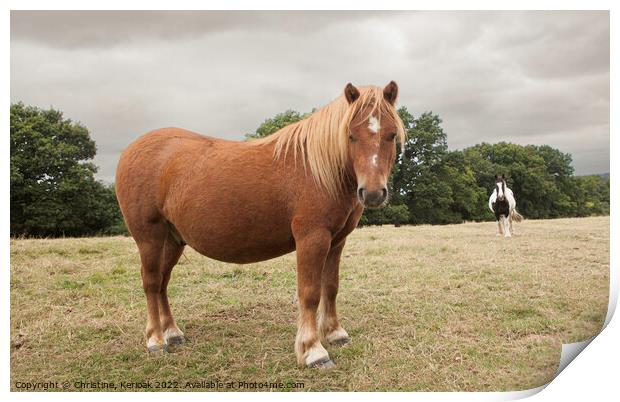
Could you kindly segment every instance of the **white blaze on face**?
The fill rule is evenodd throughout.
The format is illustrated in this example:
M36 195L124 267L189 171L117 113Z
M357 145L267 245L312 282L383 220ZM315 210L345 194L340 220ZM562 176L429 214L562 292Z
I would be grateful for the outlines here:
M380 129L380 125L379 121L375 116L371 116L369 119L369 123L368 127L370 131L374 133L378 133Z
M504 193L502 187L502 182L499 182L497 183L496 184L497 198L499 199L503 199L504 197Z
M376 154L374 154L371 159L371 161L372 165L376 167L377 165L378 167L378 155Z

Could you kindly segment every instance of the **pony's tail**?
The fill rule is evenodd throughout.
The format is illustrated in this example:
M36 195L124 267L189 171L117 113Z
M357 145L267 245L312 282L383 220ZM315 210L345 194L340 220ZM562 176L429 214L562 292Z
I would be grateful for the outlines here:
M524 219L522 215L518 213L516 209L514 209L510 211L511 217L515 222L520 222Z

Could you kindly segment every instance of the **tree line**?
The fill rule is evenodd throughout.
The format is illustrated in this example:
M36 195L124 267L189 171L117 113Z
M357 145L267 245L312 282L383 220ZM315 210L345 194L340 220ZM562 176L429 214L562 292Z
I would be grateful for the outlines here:
M365 211L359 224L365 225L382 224L444 224L491 220L495 217L488 208L488 199L495 183L495 174L504 174L517 199L518 209L526 218L539 219L566 217L579 217L609 214L609 176L592 175L588 176L575 176L571 156L547 145L540 146L530 145L525 146L503 142L494 144L482 143L460 150L448 151L446 131L442 128L440 116L431 112L425 112L416 117L408 111L405 106L397 110L406 128L407 136L404 152L398 150L395 164L389 180L390 202L385 208ZM254 132L246 134L247 139L264 137L287 125L302 119L308 115L292 110L288 110L264 121Z
M505 174L516 196L520 212L527 218L574 217L609 214L609 176L574 176L571 156L549 146L519 145L502 142L495 144L482 143L462 150L449 151L447 145L447 136L441 125L440 116L427 111L415 117L403 106L398 110L408 133L404 152L399 152L389 182L391 197L388 206L382 209L365 211L360 224L442 224L495 219L487 207L487 200L493 185L495 174ZM12 236L54 237L127 234L112 186L95 179L97 168L92 162L97 148L86 127L63 116L62 112L52 109L46 110L16 102L10 108L10 231ZM245 135L248 140L269 135L283 127L304 118L307 114L289 110L264 121L254 132Z

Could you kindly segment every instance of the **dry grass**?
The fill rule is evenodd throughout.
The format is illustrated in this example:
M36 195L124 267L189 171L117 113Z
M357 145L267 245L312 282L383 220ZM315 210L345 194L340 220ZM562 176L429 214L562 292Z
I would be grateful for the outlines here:
M205 259L189 248L174 271L170 289L173 311L190 342L167 356L148 356L144 348L145 300L141 287L138 256L132 238L105 238L11 241L11 387L15 390L17 381L113 381L176 380L182 388L188 380L303 382L306 390L513 390L531 388L549 381L559 362L560 344L589 338L600 330L607 310L609 274L609 217L528 221L516 226L519 235L511 239L496 238L494 223L475 223L449 226L381 227L357 229L350 237L344 253L339 304L342 323L352 337L352 344L340 349L327 347L338 368L327 372L296 368L293 347L296 317L294 254L262 263L240 266Z

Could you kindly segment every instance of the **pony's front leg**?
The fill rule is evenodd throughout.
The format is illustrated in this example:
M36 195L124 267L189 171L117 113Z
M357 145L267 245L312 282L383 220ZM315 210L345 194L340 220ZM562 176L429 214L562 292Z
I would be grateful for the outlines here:
M511 230L509 227L509 218L505 216L503 216L503 224L504 236L507 237L511 237Z
M332 247L329 253L323 270L321 284L321 299L319 309L319 329L323 339L331 344L340 346L349 342L349 335L340 324L337 316L336 299L339 287L339 268L340 260L345 241L343 240L339 245Z
M329 230L321 229L296 237L297 263L297 281L299 304L298 332L296 338L295 349L299 366L326 368L333 367L334 363L330 360L328 353L321 343L317 331L316 315L321 295L321 277L332 238Z
M502 236L504 235L503 228L503 221L502 216L499 216L497 219L498 229L497 236Z

